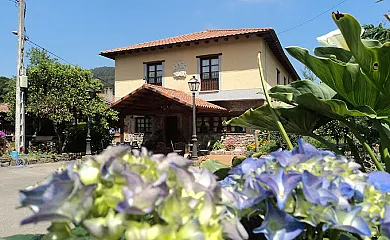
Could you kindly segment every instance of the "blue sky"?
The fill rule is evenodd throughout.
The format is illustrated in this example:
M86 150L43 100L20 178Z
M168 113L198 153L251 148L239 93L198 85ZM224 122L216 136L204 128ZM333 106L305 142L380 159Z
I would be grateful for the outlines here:
M225 28L272 27L278 32L291 28L321 13L343 0L195 0L168 0L164 1L150 0L137 1L123 0L110 1L106 0L27 0L26 26L27 34L31 40L62 57L72 63L88 69L100 66L113 66L115 62L98 55L99 51L178 35L206 29ZM10 76L15 75L16 53L17 39L11 32L17 29L17 7L9 0L0 0L0 76ZM318 45L315 38L336 29L329 12L314 20L302 26L288 32L278 35L283 46L299 45L311 50ZM375 0L348 0L335 9L353 14L362 23L370 23L377 24L384 20L383 14L390 10L389 1L375 4ZM302 67L298 62L292 61L298 73ZM27 48L32 47L27 44Z

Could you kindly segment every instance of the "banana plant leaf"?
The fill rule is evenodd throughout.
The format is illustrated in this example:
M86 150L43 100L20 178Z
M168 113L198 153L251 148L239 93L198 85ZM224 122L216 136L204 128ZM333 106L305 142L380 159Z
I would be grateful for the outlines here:
M367 75L369 80L384 94L388 97L390 94L390 43L386 43L382 45L376 44L376 46L370 47L363 43L361 39L361 25L353 16L349 14L333 13L332 16L334 21L341 31L348 46L356 61L360 66L363 72Z
M278 85L274 87L269 90L270 96L281 101L288 103L296 102L297 97L304 94L310 93L319 98L324 99L332 99L336 95L335 91L325 84L322 83L318 84L312 81L308 80L302 80L296 81L291 83L287 85Z
M330 87L351 104L356 107L361 106L368 106L375 109L379 98L380 98L380 93L376 87L362 73L358 64L337 62L328 58L322 58L311 55L308 50L298 47L288 47L287 50L292 56L305 65L322 81ZM390 100L388 100L386 105L390 106Z
M314 54L318 57L329 58L336 59L342 62L347 63L355 63L355 60L351 52L342 48L336 47L318 47L314 49Z
M216 160L212 159L208 159L200 165L201 168L205 168L205 169L209 170L209 172L213 173L219 170L224 168L228 168L229 166L222 163Z
M298 106L289 108L287 107L278 107L274 108L275 111L282 123L287 133L293 133L306 136L311 135L314 130L323 125L329 121L329 119L325 117L315 113L303 107ZM278 127L272 116L268 106L264 105L260 107L255 109L250 109L240 116L232 119L224 123L229 125L236 126L247 127L253 129L265 130L274 131L279 131Z
M367 106L360 107L357 109L349 109L347 105L344 101L337 99L320 99L311 94L312 93L309 93L298 96L296 101L299 105L333 119L337 119L341 120L347 117L365 117L376 118L377 116L375 111L371 108Z

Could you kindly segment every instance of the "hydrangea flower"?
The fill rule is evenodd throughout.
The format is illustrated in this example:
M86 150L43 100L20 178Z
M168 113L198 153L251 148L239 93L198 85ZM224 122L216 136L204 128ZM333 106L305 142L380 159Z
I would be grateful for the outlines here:
M239 215L246 218L255 215L259 215L264 219L261 226L252 230L256 233L263 233L267 239L293 239L301 233L300 239L308 239L329 234L330 230L335 229L364 237L368 237L383 235L388 236L390 231L390 204L390 174L382 172L376 172L367 174L360 171L360 165L342 156L337 156L331 152L317 149L302 140L298 140L298 146L291 151L281 150L272 153L268 156L257 159L249 159L231 170L229 176L220 183L223 189L232 195L227 200L235 203L230 206L235 206ZM264 194L271 190L272 194Z
M190 161L176 154L162 155L150 155L146 150L130 152L126 147L110 147L101 154L72 164L51 176L39 185L20 191L22 206L31 208L35 214L22 221L22 224L33 223L43 221L51 221L53 226L62 226L50 228L47 238L59 237L63 239L76 237L69 229L69 224L82 225L93 239L106 239L110 240L123 239L212 239L221 240L230 235L234 239L246 239L248 235L233 210L223 204L222 200L227 196L217 181L215 176L204 169L198 169L190 166Z

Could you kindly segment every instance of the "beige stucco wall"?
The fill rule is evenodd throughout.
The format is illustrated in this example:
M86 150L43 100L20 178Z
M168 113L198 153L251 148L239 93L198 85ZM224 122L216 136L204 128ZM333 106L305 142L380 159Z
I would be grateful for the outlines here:
M263 62L266 79L272 86L276 84L276 67L281 71L281 80L283 83L283 76L288 77L287 72L275 58L269 48L261 38L255 37L253 38L236 40L231 38L227 41L220 40L219 42L202 43L199 45L183 46L180 48L175 47L171 49L158 50L150 52L143 52L134 54L117 56L115 63L115 86L116 98L122 97L143 85L144 71L143 63L157 61L164 61L164 75L163 86L186 92L189 91L187 82L194 75L199 79L196 55L197 56L222 53L221 58L221 63L220 90L250 89L255 88L261 88L260 80L257 65L257 53L261 50ZM174 63L178 61L187 61L187 77L184 79L173 79L173 73Z

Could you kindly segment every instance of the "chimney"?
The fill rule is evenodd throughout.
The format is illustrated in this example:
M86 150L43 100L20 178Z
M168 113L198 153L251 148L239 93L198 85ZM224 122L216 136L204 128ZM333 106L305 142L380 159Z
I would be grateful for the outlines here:
M112 101L114 100L114 96L113 89L112 87L105 87L103 91L104 91L104 95L106 99Z

